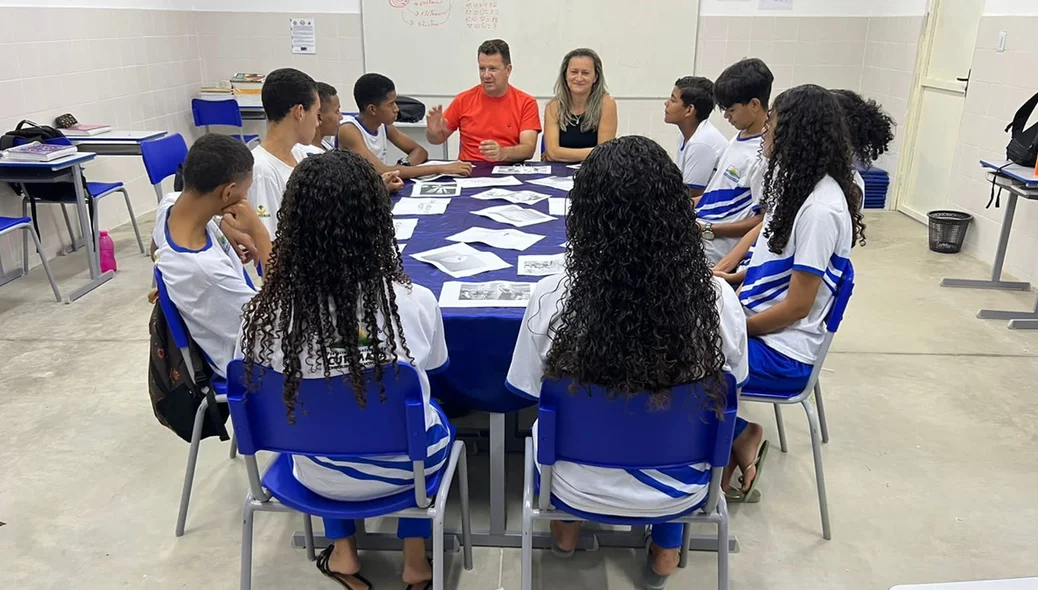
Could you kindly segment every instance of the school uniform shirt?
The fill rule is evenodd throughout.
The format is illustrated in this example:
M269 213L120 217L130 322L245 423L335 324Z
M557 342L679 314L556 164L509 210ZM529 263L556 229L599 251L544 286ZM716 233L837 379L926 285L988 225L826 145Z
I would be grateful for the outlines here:
M272 240L276 237L277 216L288 180L295 167L290 166L266 150L261 145L251 150L254 158L253 177L253 183L248 193L248 199L263 224L267 229ZM309 155L302 145L296 144L292 149L292 154L297 164Z
M350 125L358 129L368 150L372 152L379 160L388 165L388 133L387 126L382 124L373 132L368 130L355 116L348 115L343 118L341 125Z
M178 191L167 193L159 203L156 212L156 221L153 229L152 240L156 247L156 256L159 249L166 244L166 221L170 209L179 197L181 193Z
M487 140L497 141L503 147L512 147L518 145L521 132L529 130L541 132L540 111L536 100L528 94L516 88L509 86L507 93L501 97L489 97L481 86L476 86L457 95L445 112L444 117L449 131L453 132L460 129L460 152L459 159L465 161L487 161L479 150L480 143Z
M699 125L693 135L686 140L679 134L679 148L677 160L677 164L683 175L684 183L693 189L704 190L707 186L721 156L728 147L728 141L720 131L708 120L703 120Z
M678 514L696 506L706 499L710 477L710 465L704 463L666 470L632 470L600 468L559 460L553 472L552 493L569 506L585 512L636 517L660 517ZM523 319L506 381L511 388L533 399L539 398L548 353L552 344L551 335L559 328L557 316L568 296L568 278L563 274L543 278L535 287ZM732 373L741 385L748 377L747 341L745 318L735 292L725 281L715 277L716 303L720 319L719 331L726 360L724 370ZM538 426L535 422L533 437L536 446Z
M838 284L849 265L853 236L852 221L843 191L833 178L825 176L814 188L796 215L789 241L781 254L771 253L763 230L757 239L739 296L748 318L760 313L783 301L787 295L793 271L803 271L817 275L823 279L808 316L779 331L760 337L767 346L790 358L811 365L815 363L824 335L824 319L832 303ZM769 214L764 224L772 222Z
M205 246L198 250L187 249L175 243L170 236L168 225L168 212L179 193L168 194L163 203L170 202L160 213L161 224L156 227L156 234L163 233L162 241L156 253L156 266L161 272L170 299L178 310L192 339L200 346L216 375L226 378L226 369L233 356L241 323L242 308L255 295L256 291L240 259L213 219L206 226L207 241Z
M428 457L425 464L425 474L429 478L445 466L454 436L448 420L431 402L430 386L426 371L442 367L448 360L442 317L436 298L429 289L415 284L411 288L393 283L400 320L396 352L399 362L410 362L398 337L402 332L420 380L425 411ZM321 496L340 501L364 501L391 495L414 488L412 463L407 454L358 458L293 456L293 474L300 483ZM324 379L324 367L320 358L309 358L304 349L301 361L302 378ZM333 342L329 348L330 373L334 376L348 374L349 368L343 349L337 354ZM272 347L271 368L279 372L284 370L281 339L276 337ZM366 333L358 334L363 358L368 350ZM386 319L380 314L377 319L380 330L384 329ZM242 358L240 341L235 358ZM363 311L358 306L358 318Z
M697 218L704 222L716 224L737 222L756 215L760 210L759 204L760 196L751 190L752 178L763 161L760 155L762 140L761 135L742 138L737 135L730 142L718 162L716 171L707 186L696 207ZM733 249L740 239L739 237L717 237L712 240L704 240L705 250L711 265L715 264Z

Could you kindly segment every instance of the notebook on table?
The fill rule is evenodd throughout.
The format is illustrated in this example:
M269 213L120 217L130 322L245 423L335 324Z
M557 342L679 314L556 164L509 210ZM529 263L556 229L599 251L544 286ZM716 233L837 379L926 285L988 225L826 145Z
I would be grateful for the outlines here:
M3 159L11 161L38 162L48 162L72 155L78 152L76 146L64 145L45 144L38 142L32 142L24 145L9 148L3 152Z

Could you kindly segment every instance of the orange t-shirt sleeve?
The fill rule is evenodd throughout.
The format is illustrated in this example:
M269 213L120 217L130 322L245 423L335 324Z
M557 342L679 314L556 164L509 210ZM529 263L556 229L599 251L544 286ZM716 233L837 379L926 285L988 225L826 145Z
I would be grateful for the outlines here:
M463 100L463 96L458 94L446 110L444 114L444 118L446 122L448 130L453 133L455 131L460 127L460 118L466 107Z
M529 130L533 130L539 132L542 130L540 116L540 111L536 100L531 97L527 96L522 104L521 115L520 132Z

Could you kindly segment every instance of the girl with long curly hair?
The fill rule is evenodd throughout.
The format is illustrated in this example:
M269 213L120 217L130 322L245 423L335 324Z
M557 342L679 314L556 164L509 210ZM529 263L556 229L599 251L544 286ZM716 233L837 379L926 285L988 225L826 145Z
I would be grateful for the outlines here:
M658 144L644 137L628 136L604 143L594 149L575 178L567 224L569 242L564 273L542 279L534 289L521 326L507 380L511 390L536 400L543 380L565 377L580 385L596 385L619 397L649 395L652 402L665 409L675 386L704 381L708 392L707 407L724 408L726 395L722 374L731 371L740 383L746 374L745 317L733 289L711 273L694 210L680 171ZM711 472L700 465L659 472L598 468L562 461L555 465L552 491L562 502L584 512L639 517L659 517L680 514L705 501ZM682 537L681 524L654 525L651 570L645 575L660 579L675 569ZM578 540L580 524L555 521L551 524L558 554L570 555ZM623 403L605 399L601 403Z
M387 188L373 166L352 152L332 151L302 160L290 177L279 213L277 234L263 288L244 309L240 346L248 369L260 364L284 374L284 399L289 421L300 408L295 405L301 379L349 377L358 406L380 403L378 399L365 399L365 372L373 367L375 380L381 381L395 361L409 363L418 370L423 394L428 447L427 479L443 468L455 434L444 414L431 399L427 372L448 362L442 319L436 299L428 289L410 283L398 253ZM317 495L340 501L367 501L412 489L411 461L404 455L353 460L341 457L294 457L294 476ZM326 536L334 542L317 561L318 569L350 590L366 590L372 586L361 575L353 521L325 519ZM432 536L429 520L400 519L398 534L404 541L403 582L422 589L433 574L424 554L424 538Z
M746 312L750 371L746 388L754 391L797 392L805 388L825 333L824 320L844 273L849 269L852 245L865 243L865 226L861 212L863 193L856 181L845 115L832 91L813 85L804 85L786 91L774 101L765 135L764 154L769 161L762 182L762 202L766 215L763 231L757 239L749 265L736 277L742 284L738 294ZM763 428L739 418L733 463L721 481L733 501L753 501L757 474L767 450L765 442L755 457L752 451L761 441ZM742 488L732 488L728 485L736 467L742 471Z

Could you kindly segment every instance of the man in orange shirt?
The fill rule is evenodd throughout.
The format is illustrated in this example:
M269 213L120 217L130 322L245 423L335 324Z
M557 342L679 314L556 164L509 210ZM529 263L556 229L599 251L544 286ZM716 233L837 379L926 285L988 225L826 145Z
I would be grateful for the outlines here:
M519 162L533 158L541 127L538 104L532 96L510 86L509 79L512 69L509 46L504 40L486 40L478 49L478 59L481 84L459 94L444 113L442 106L432 107L427 117L426 140L435 145L443 144L456 130L461 129L461 147L459 159L466 161Z

